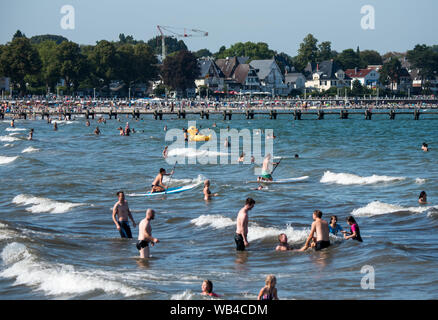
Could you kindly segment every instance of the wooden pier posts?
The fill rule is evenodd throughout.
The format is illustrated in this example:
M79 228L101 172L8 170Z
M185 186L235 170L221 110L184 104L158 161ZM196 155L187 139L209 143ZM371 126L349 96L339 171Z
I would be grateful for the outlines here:
M254 111L246 110L246 119L254 119Z
M414 120L419 120L420 112L420 110L419 109L415 109L414 112Z
M319 120L323 120L324 118L324 112L323 110L319 110L317 113L317 119Z
M137 121L140 117L140 112L136 109L132 111L132 115L133 119L137 119Z
M371 120L372 118L372 112L370 110L366 110L365 113L365 120Z
M269 114L271 120L272 119L277 119L277 111L273 110L271 110Z
M341 110L340 113L340 118L343 119L348 119L348 110Z
M200 118L203 119L204 119L204 118L208 120L209 118L209 112L207 111L202 110L200 113Z
M295 109L293 114L294 116L294 120L301 120L301 110L299 110Z
M91 111L87 110L86 109L85 114L86 119L89 119L90 114L92 118L94 121L95 115L95 113L93 112L89 112Z
M177 114L178 118L179 119L183 118L184 120L186 117L186 112L183 110L178 110Z
M228 119L231 120L232 116L232 111L227 112L225 109L223 112L223 119L226 120L228 116Z
M389 119L391 120L395 120L395 116L396 114L394 110L393 109L389 111Z
M158 120L158 117L161 121L163 117L163 114L161 110L154 110L154 114L153 112L154 118L156 120Z
M0 119L4 120L4 114L3 110L0 109Z

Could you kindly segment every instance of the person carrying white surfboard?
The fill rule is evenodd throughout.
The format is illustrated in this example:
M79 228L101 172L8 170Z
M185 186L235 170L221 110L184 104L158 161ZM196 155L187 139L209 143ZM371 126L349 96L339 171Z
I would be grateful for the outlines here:
M273 169L271 172L272 165L276 165L276 167L279 163L280 162L276 163L275 162L271 163L271 158L272 158L270 153L268 153L265 157L263 161L261 177L258 177L257 181L273 181L272 175Z
M165 169L161 168L160 169L159 174L156 176L152 184L152 186L151 193L160 192L164 192L167 188L168 190L168 186L164 185L162 180L165 175L170 176L168 175L173 175L173 170L172 172L168 174Z

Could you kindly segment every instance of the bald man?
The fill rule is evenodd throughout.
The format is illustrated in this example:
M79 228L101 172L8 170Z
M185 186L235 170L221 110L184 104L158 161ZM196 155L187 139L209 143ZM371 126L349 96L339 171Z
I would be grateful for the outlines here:
M155 216L155 211L149 208L146 212L146 217L140 222L139 227L139 232L138 241L136 246L140 253L140 258L149 258L149 242L153 246L154 244L159 242L159 240L153 237L152 234L151 220L153 220Z

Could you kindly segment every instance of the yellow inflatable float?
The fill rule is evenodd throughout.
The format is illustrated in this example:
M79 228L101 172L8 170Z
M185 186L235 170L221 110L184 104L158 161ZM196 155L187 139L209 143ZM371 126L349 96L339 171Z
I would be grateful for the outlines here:
M187 131L189 135L189 140L192 141L209 141L211 137L211 135L208 136L204 135L198 135L199 131L196 127L192 126L188 128Z

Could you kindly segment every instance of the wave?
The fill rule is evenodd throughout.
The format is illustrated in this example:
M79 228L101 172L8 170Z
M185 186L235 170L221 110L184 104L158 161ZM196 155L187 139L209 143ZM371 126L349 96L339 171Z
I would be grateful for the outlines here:
M177 148L173 149L169 149L168 153L168 157L184 156L189 158L194 157L202 158L205 157L211 157L226 156L230 155L227 153L223 153L215 151L204 150L200 149L188 148Z
M79 203L61 202L53 200L46 198L36 197L31 195L21 194L13 198L12 203L25 206L32 205L29 207L25 210L34 213L64 213L70 211L72 208L85 205L87 205L83 203Z
M8 143L3 145L5 147L13 147L14 145L15 144L11 144Z
M9 142L18 141L19 139L13 136L7 135L9 136L0 136L0 141L5 142Z
M384 203L379 201L373 201L364 207L353 210L351 214L355 216L372 216L392 213L403 212L421 213L435 207L428 206L410 207L405 207L397 205Z
M66 120L53 120L52 123L56 122L58 124L70 124L74 123L74 121Z
M390 182L402 180L407 179L404 177L400 177L382 176L374 175L367 177L362 177L357 175L346 173L335 173L328 171L326 171L320 181L322 183L333 183L343 185L367 184L373 184L383 182Z
M190 290L185 290L185 291L181 293L173 294L170 299L171 300L194 300L195 296L195 294Z
M14 242L7 245L1 253L1 257L6 268L0 274L1 277L8 278L15 278L15 285L26 285L43 291L50 295L74 294L75 295L98 290L101 290L107 293L120 294L127 296L139 295L146 292L130 287L121 281L112 280L113 277L97 276L96 272L84 271L78 271L71 265L58 264L54 265L40 261L22 244Z
M415 181L415 183L420 184L422 184L426 182L426 179L420 178L416 178Z
M22 131L26 131L29 129L23 128L6 128L5 131L12 132Z
M18 158L18 156L12 157L0 156L0 165L7 164L8 164L14 161Z
M41 150L36 148L30 147L26 148L22 151L22 153L26 153L37 152Z
M310 229L306 228L307 229L298 230L289 225L284 229L273 227L264 227L260 226L256 223L250 223L248 230L248 241L252 241L265 238L273 237L277 237L280 233L284 233L287 235L289 242L296 243L303 242L307 237L309 233ZM236 221L227 217L220 215L202 215L197 218L191 220L190 222L196 226L201 227L208 226L217 229L221 229L237 225L236 224Z

